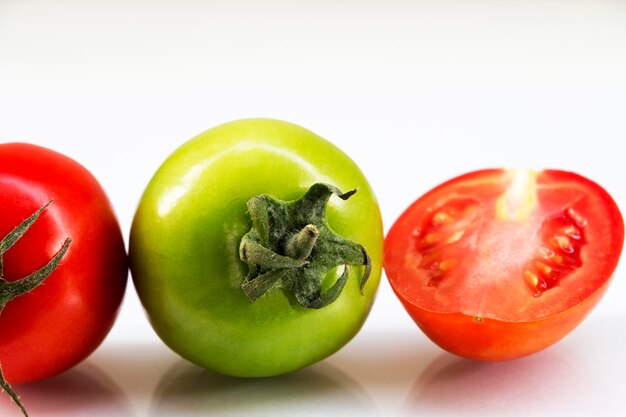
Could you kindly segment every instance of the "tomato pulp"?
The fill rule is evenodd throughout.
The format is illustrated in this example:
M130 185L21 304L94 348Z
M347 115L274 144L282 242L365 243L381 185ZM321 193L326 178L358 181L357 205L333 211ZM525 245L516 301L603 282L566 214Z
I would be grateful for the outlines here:
M395 292L408 312L425 334L444 349L461 356L482 360L504 360L528 355L555 343L578 325L602 297L620 256L624 237L623 220L616 204L606 191L592 181L574 173L555 170L534 171L493 169L474 172L453 179L435 188L414 202L397 220L386 237L384 262L386 273Z

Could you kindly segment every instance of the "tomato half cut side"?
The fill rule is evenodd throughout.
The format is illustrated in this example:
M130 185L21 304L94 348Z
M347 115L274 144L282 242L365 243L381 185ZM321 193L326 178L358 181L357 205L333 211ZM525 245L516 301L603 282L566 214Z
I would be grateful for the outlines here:
M386 236L384 266L391 286L408 312L425 334L444 349L461 356L482 360L501 360L521 357L544 349L562 338L581 322L601 298L617 265L624 241L624 223L617 205L607 192L597 184L575 173L555 170L540 171L491 169L473 172L453 179L431 190L412 204L397 220Z

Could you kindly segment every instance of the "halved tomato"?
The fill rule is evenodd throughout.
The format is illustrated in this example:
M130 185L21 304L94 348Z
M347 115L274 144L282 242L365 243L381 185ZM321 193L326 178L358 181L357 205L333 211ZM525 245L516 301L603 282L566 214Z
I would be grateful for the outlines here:
M577 174L562 171L494 170L476 171L453 179L435 188L414 202L393 225L386 237L384 267L393 289L410 315L429 338L446 350L464 357L482 360L502 360L520 357L539 351L558 341L580 323L601 298L617 265L624 241L624 224L617 205L606 191L595 183Z

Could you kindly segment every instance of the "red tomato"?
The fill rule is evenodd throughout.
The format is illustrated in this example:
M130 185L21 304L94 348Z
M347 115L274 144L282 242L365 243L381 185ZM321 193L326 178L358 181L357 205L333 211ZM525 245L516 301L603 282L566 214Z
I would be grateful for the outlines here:
M482 360L501 360L521 357L538 351L556 342L578 325L602 297L620 256L624 237L624 224L617 206L607 192L594 182L574 173L552 170L537 172L528 171L484 170L463 175L438 186L414 202L399 218L390 230L385 242L384 266L391 285L408 312L425 334L444 349L461 356Z
M46 264L61 248L66 238L70 237L72 242L57 268L39 287L10 301L0 314L0 364L6 380L11 383L20 383L49 377L73 366L90 354L102 341L112 326L124 294L127 277L127 260L121 231L108 199L96 179L83 167L71 159L53 151L33 145L12 143L0 145L0 238L4 237L15 227L49 201L54 200L18 242L3 255L3 278L10 282L20 279Z

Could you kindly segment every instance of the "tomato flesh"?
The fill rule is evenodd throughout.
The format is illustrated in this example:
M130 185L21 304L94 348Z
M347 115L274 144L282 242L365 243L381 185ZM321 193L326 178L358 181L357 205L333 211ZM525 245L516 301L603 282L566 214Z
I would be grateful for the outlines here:
M487 170L468 174L454 179L434 189L416 201L396 222L386 238L385 268L392 287L414 319L428 333L439 333L432 326L446 327L446 320L431 317L441 315L452 323L451 315L460 315L461 321L451 326L451 331L461 334L464 321L474 330L461 339L452 341L447 348L455 353L465 350L460 345L471 345L475 338L483 338L476 351L464 352L464 356L486 359L522 356L545 347L544 342L518 353L517 348L508 344L499 348L499 334L482 335L474 325L489 320L511 324L508 329L499 329L501 339L505 340L516 324L535 322L566 314L598 292L602 292L617 264L623 243L624 231L623 222L616 204L601 187L579 175L567 172L550 170L540 172L495 170ZM592 306L581 314L579 322ZM512 345L523 345L519 340Z

